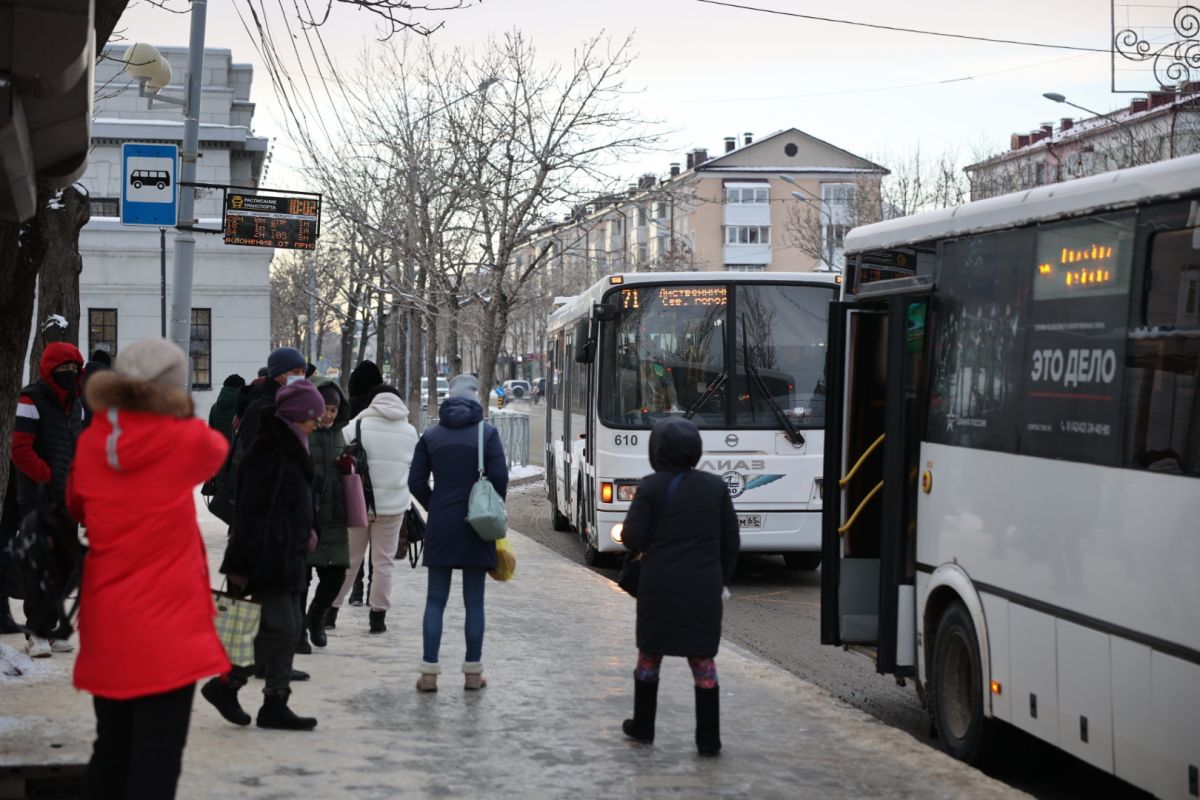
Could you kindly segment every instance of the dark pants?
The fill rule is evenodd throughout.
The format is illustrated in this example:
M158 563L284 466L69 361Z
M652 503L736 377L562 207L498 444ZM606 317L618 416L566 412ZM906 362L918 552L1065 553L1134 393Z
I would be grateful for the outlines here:
M187 736L195 686L191 684L173 691L127 700L116 700L94 697L97 733L92 756L87 767L81 797L90 800L94 798L127 798L160 800L174 798Z
M295 597L298 626L297 644L306 641L308 628L304 604L308 593L307 589L311 585L314 573L317 579L317 586L308 609L322 615L330 608L345 579L346 568L330 566L318 567L309 566L305 592Z
M244 682L252 676L257 665L263 667L265 674L265 689L269 691L289 690L297 635L297 624L294 595L290 593L253 596L262 605L259 632L255 639L255 665L233 667L230 675Z

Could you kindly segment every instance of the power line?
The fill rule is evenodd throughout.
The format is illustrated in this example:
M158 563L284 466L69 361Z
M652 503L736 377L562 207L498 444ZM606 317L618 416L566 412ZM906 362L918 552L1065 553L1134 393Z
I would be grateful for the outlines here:
M696 0L696 2L731 8L829 23L840 24L887 31L992 43L1097 53L1112 53L1111 49L1087 47L995 38L972 35L951 33L893 26L843 19L819 16L781 10L764 8L717 0Z

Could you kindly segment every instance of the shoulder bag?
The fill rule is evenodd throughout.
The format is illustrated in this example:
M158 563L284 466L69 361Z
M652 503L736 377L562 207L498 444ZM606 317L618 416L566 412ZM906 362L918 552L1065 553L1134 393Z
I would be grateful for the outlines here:
M468 501L467 521L483 541L492 542L505 537L507 528L507 516L504 501L497 492L486 475L484 464L484 424L482 420L478 427L478 479L471 490Z
M626 552L617 580L619 587L633 597L637 597L642 565L645 553L641 550L636 552ZM677 489L685 473L680 471L671 481L660 505L652 516L649 530L652 534L657 525L657 521L660 516L659 511L665 507Z

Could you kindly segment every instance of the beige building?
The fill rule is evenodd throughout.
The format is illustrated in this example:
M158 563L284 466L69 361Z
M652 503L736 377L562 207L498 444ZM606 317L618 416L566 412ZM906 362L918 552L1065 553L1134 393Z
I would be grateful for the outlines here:
M841 235L857 221L863 196L878 198L878 185L886 169L792 127L755 141L748 132L741 141L728 137L722 152L712 157L704 148L686 153L686 164L672 164L667 176L644 175L620 194L603 196L575 210L567 221L550 223L534 232L515 254L518 270L538 259L543 289L552 294L574 294L604 275L624 271L740 270L745 271L803 271L839 268Z

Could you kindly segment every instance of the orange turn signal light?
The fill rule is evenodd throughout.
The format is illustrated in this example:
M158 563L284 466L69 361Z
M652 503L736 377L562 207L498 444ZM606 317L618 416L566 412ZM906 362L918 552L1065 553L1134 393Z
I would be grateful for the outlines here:
M610 285L618 285L623 284L624 280L623 276L619 275L614 275L609 277Z
M1002 686L1000 682L993 679L990 683L990 689L993 694L998 695L1002 695Z
M614 498L614 484L611 482L602 482L600 494L602 503L612 503Z

